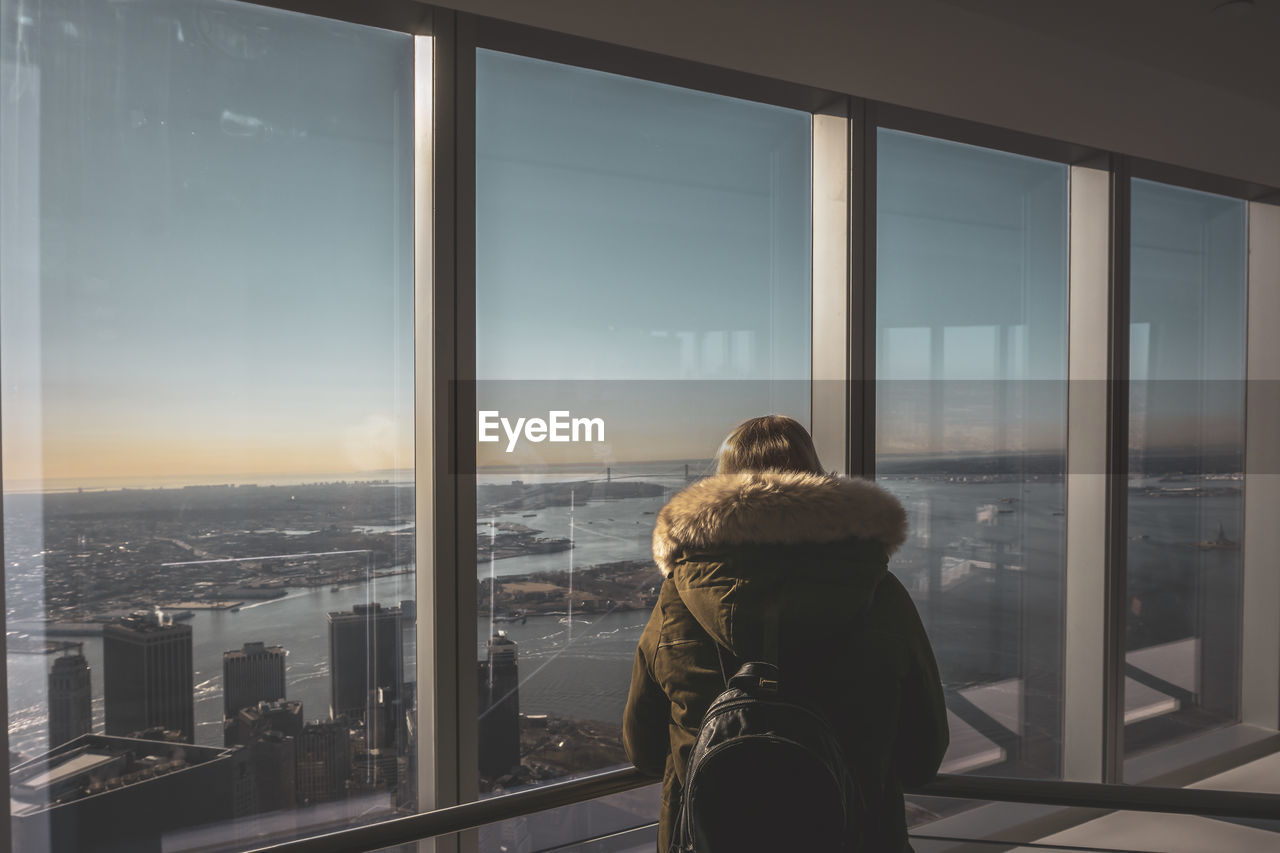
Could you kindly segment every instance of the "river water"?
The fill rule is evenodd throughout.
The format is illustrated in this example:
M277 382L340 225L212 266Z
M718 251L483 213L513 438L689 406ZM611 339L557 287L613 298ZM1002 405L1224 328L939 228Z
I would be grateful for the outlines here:
M306 719L328 718L329 681L327 612L350 610L354 604L377 602L390 607L415 597L413 573L383 577L342 587L336 593L328 587L295 589L282 598L245 604L237 611L197 611L188 624L192 625L196 731L197 744L222 745L222 653L254 641L285 647L288 652L286 667L287 698L302 701ZM8 654L11 749L31 755L42 751L47 741L47 674L53 655ZM85 641L84 653L90 665L93 694L94 731L103 732L103 684L102 641L100 637L67 638ZM412 632L406 632L406 667L413 666Z
M919 598L947 681L953 668L1001 665L990 649L1018 642L1018 627L1026 618L1060 619L1063 546L1063 484L1050 482L949 484L898 479L887 483L906 505L915 534L893 565L905 563L927 550L963 555L993 540L1007 540L1009 562L1022 578L1019 595L1000 605L1009 612L985 610L992 598L972 581L940 593L952 603L929 617L929 606ZM335 592L326 587L294 590L282 599L249 604L237 611L197 611L190 623L193 629L197 743L221 744L222 653L254 640L287 648L287 698L302 700L306 719L327 718L329 683L327 613L374 601L389 606L416 597L412 573L345 586ZM641 612L575 615L572 627L563 614L530 617L527 622L496 625L518 644L521 710L530 713L553 713L611 721L620 720L636 643L649 614ZM585 567L605 561L648 558L654 515L666 499L665 495L541 509L532 518L518 512L495 517L540 529L545 536L574 536L573 551L508 558L476 567L481 578ZM1210 561L1218 571L1238 571L1239 551L1197 551L1195 541L1215 538L1220 523L1228 539L1240 539L1240 496L1200 498L1134 498L1130 507L1132 546L1131 582L1157 586L1178 576L1174 570L1179 564ZM11 748L32 755L44 750L47 738L47 675L52 656L8 653ZM100 638L86 638L85 653L92 667L95 731L102 731L102 651ZM974 522L985 507L1003 507L994 529ZM477 627L477 657L481 657L491 626L483 616ZM411 631L406 634L406 672L412 672L414 651ZM1059 667L1058 653L1049 647L1042 665L1051 671ZM670 491L680 486L681 478L669 477ZM1190 590L1169 590L1184 599Z

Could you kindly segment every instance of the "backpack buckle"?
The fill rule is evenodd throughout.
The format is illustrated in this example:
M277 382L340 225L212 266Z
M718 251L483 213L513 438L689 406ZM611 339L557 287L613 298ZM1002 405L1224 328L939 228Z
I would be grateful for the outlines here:
M742 689L765 692L775 695L779 693L780 685L777 666L761 661L752 661L743 665L735 675L729 680L728 685Z

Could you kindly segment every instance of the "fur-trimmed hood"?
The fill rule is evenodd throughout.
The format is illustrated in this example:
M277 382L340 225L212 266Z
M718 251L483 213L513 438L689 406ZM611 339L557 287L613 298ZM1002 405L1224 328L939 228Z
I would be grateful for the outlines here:
M664 576L668 576L685 553L745 545L823 544L854 538L882 543L887 554L892 554L906 539L907 527L905 510L892 494L868 480L829 475L765 470L713 476L692 484L674 496L658 515L652 541L654 559Z

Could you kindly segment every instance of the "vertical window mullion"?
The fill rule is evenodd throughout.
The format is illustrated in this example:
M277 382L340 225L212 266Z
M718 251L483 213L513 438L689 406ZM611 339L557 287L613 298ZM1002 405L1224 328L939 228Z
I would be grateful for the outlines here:
M472 339L473 311L466 298L473 291L468 252L475 232L463 212L471 205L473 190L466 181L473 158L474 48L465 16L436 10L433 23L434 41L419 39L415 45L415 231L415 352L417 504L419 621L418 626L418 810L427 811L474 799L475 738L466 721L474 715L475 672L462 663L473 656L473 646L462 639L474 633L474 600L466 607L469 585L457 581L469 559L458 527L470 519L458 506L467 506L468 480L456 475L468 465L469 443L473 440L467 389L474 363L465 356ZM459 839L452 836L420 841L420 850L458 851Z
M1123 780L1124 736L1124 691L1128 528L1128 487L1130 302L1130 170L1127 158L1115 157L1111 165L1109 283L1107 339L1108 366L1106 427L1108 443L1106 458L1107 489L1106 502L1106 568L1103 647L1103 758L1101 782L1120 784Z
M1241 722L1269 729L1280 729L1280 624L1275 615L1280 606L1280 574L1274 557L1280 550L1280 528L1275 523L1275 508L1280 505L1280 447L1275 440L1275 425L1280 422L1280 338L1274 333L1275 318L1280 317L1280 206L1255 202L1248 205L1248 318L1246 376L1245 483L1243 557L1241 696Z
M851 280L850 323L853 337L850 350L850 403L853 409L849 449L849 474L875 477L876 375L876 189L877 185L876 144L878 129L874 103L856 100L851 130L850 255Z
M859 412L850 413L849 371L852 324L850 310L850 207L854 198L851 189L850 136L852 129L846 102L842 101L838 110L813 115L812 190L813 220L811 418L812 432L819 455L828 469L849 472L850 417L859 417Z
M439 785L435 758L440 722L436 713L438 672L436 642L438 614L436 554L439 538L436 522L436 427L433 400L436 363L433 302L438 222L431 215L437 189L434 179L435 158L442 152L436 143L434 62L441 39L414 38L414 265L415 531L416 597L417 603L415 697L417 720L417 803L419 810L429 810L448 794ZM431 841L420 846L430 850Z
M455 29L454 198L455 258L452 303L452 345L450 457L451 466L445 477L452 487L453 573L455 623L452 650L456 674L454 695L457 802L475 801L479 794L479 734L477 640L477 553L475 548L477 367L476 356L476 256L477 252L476 169L477 42L475 17L459 12ZM456 850L464 852L478 850L478 830L458 835Z
M1107 435L1106 428L1108 362L1106 340L1108 325L1109 172L1088 166L1073 166L1070 173L1067 480L1064 654L1064 716L1062 768L1064 780L1101 782L1104 764L1105 648L1106 556Z

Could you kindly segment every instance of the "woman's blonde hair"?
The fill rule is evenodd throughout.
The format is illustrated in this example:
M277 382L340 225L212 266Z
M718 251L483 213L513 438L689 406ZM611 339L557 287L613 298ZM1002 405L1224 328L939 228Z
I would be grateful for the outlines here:
M735 428L723 442L717 454L717 474L727 474L747 470L774 469L786 471L822 474L826 473L822 467L811 437L805 428L793 418L777 414L749 419Z

